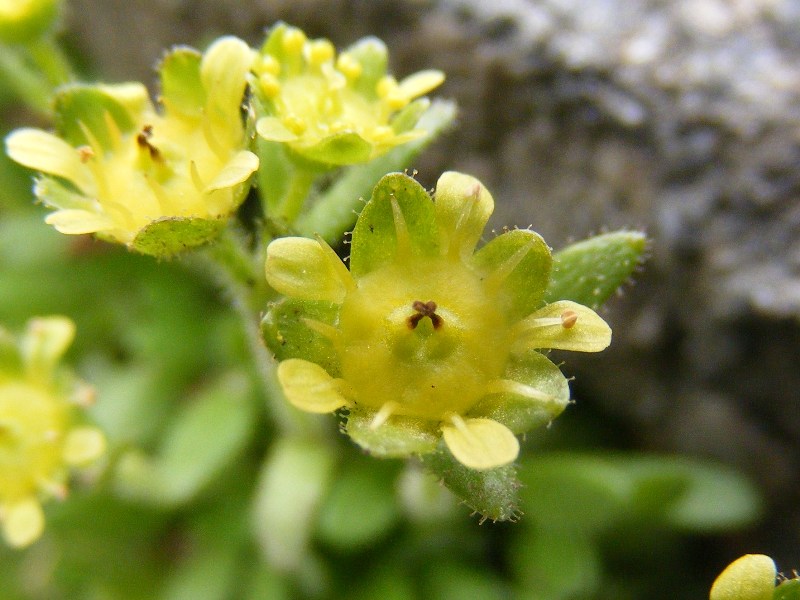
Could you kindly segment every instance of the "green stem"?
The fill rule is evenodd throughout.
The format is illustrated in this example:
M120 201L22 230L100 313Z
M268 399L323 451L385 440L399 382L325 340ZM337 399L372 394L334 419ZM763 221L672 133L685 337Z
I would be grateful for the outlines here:
M18 48L3 46L0 49L0 76L12 91L18 97L29 107L44 116L51 117L50 100L54 88L39 70L32 67Z
M197 255L202 258L203 265L219 286L223 288L240 320L251 357L265 396L267 409L278 430L283 434L292 435L316 434L318 427L305 415L291 409L283 399L275 375L275 361L264 344L261 336L259 316L274 296L267 284L263 272L263 244L255 254L247 250L241 237L229 230L225 230L216 243Z
M47 79L54 88L67 83L74 79L71 64L61 49L52 37L47 36L28 45L29 52L33 59L36 66Z
M294 223L301 211L307 199L312 188L316 173L310 170L297 167L292 174L288 188L280 202L278 210L278 216L290 225Z

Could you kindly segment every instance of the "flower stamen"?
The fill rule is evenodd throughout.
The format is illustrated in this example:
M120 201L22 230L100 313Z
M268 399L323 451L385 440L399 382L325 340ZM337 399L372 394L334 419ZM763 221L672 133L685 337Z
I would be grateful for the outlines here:
M437 304L433 301L423 302L418 300L413 302L412 307L417 313L408 318L408 324L410 329L415 329L420 321L426 317L430 318L433 328L438 330L443 324L443 320L440 316L436 314Z
M377 429L389 419L399 405L393 401L388 401L380 408L373 418L369 426L369 428L373 430Z

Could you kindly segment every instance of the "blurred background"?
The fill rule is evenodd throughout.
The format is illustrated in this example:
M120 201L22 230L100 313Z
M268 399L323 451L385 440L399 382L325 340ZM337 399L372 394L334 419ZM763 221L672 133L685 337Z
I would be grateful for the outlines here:
M549 430L528 436L521 462L522 522L482 525L414 469L397 462L368 460L340 439L336 465L326 470L303 530L287 529L288 563L258 533L281 524L282 516L258 510L258 482L275 451L268 419L259 413L239 324L219 291L185 263L159 263L87 239L66 239L41 223L46 210L32 204L30 174L2 159L0 199L0 321L14 330L36 314L65 313L78 322L78 341L69 355L79 373L99 388L95 417L114 442L109 467L131 450L169 454L163 442L193 404L213 395L236 399L246 415L220 458L184 494L160 499L116 485L114 474L105 474L98 491L78 491L69 502L49 508L46 538L20 554L0 548L0 598L517 598L678 599L703 597L725 564L746 552L767 553L787 573L800 566L800 65L800 3L786 0L68 0L59 39L87 79L143 81L155 89L154 63L171 44L205 45L219 35L234 34L258 46L267 26L281 19L343 47L369 34L386 41L396 76L436 67L448 75L440 94L459 104L458 124L411 165L428 188L445 169L463 170L483 180L498 202L492 225L530 225L556 249L591 234L625 227L645 230L653 242L643 271L602 311L615 333L611 348L598 356L563 356L576 402ZM0 94L0 134L22 125L49 125L6 90Z

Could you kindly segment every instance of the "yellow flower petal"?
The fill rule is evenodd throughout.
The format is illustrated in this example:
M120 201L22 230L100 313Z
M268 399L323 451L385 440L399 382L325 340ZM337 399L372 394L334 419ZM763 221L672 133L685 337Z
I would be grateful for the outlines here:
M611 341L611 329L602 318L589 308L571 301L558 301L541 308L518 323L513 330L517 340L515 350L522 351L529 349L560 349L587 352L598 352L608 347Z
M772 600L775 587L776 568L773 560L768 556L757 554L743 556L731 563L719 576L715 581L710 592L710 600Z
M70 431L64 443L63 452L63 459L68 464L77 466L84 465L96 459L105 452L106 444L105 437L102 432L97 429L89 427L81 427Z
M276 239L268 246L265 271L268 283L277 291L287 296L305 300L318 300L341 304L348 288L354 285L348 271L335 253L321 240L313 240L306 238L293 237Z
M402 96L410 100L419 96L426 94L440 85L444 82L445 76L443 72L436 70L424 70L413 74L405 78L399 83L397 91Z
M339 380L332 378L320 365L299 359L288 359L279 364L277 370L278 379L289 402L298 409L313 413L330 413L348 404L347 400L342 395L339 390L341 384Z
M58 361L72 342L75 335L75 325L68 317L56 316L31 319L29 323L25 334L19 343L29 375L38 378L48 378Z
M451 423L442 426L442 430L444 441L455 458L467 467L478 470L486 470L512 463L517 457L519 452L519 442L512 432L508 428L493 420L484 418L464 419L456 415L451 418Z
M218 172L216 176L206 187L204 191L209 192L220 189L231 188L246 181L259 167L259 159L254 153L247 151L240 151Z
M18 163L41 172L64 178L72 182L84 191L92 190L92 179L88 167L82 163L78 151L63 140L52 134L38 129L28 128L22 128L11 133L6 139L6 150L8 155Z
M463 258L470 256L482 234L485 226L494 209L494 202L492 196L479 180L467 175L452 171L443 173L436 185L435 199L436 219L442 241L442 246L451 256Z
M53 212L45 218L45 223L54 226L57 231L66 234L81 234L94 233L111 229L114 227L114 222L107 216L85 210L77 209L66 209Z
M11 547L21 548L29 545L40 537L44 528L44 515L40 504L34 497L12 505L2 506L2 524L3 536Z
M227 36L219 39L210 46L203 55L200 70L201 81L207 93L208 105L215 113L208 116L230 131L230 123L225 126L224 120L238 121L246 84L246 75L254 59L255 55L244 41L232 36Z

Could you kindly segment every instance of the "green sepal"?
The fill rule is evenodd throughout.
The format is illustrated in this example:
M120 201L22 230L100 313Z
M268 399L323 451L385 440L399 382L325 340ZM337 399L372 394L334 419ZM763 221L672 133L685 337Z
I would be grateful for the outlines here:
M472 259L473 265L485 272L488 284L499 288L502 301L505 305L503 309L508 315L509 322L514 322L526 316L541 306L550 280L552 261L550 249L540 235L530 230L516 229L502 234L492 240L475 253Z
M392 199L396 200L404 222L404 229L407 233L411 252L417 255L432 256L437 254L438 244L434 205L430 197L421 184L405 174L393 173L383 177L374 188L371 199L362 211L353 230L350 260L350 269L356 279L396 259L398 248L397 226L393 212Z
M557 252L553 257L554 264L550 284L544 299L548 302L563 300L572 300L596 310L607 299L630 277L643 260L643 256L647 248L647 239L643 233L632 231L619 231L593 237L571 245Z
M549 399L536 399L512 393L497 393L488 395L482 399L469 411L468 416L490 418L506 426L515 434L522 434L539 427L549 425L569 404L570 392L568 382L557 366L539 352L532 351L523 356L510 358L504 375L505 379L524 384L550 397Z
M282 75L291 75L300 71L303 67L303 60L300 54L293 54L285 50L283 44L283 38L287 32L296 29L284 22L279 22L270 28L264 43L261 48L261 54L270 54L280 62Z
M421 117L430 107L431 101L427 98L420 98L410 103L391 119L391 128L398 134L407 132L415 128Z
M287 298L270 305L261 323L261 333L266 344L279 362L291 358L299 358L318 364L334 378L340 376L340 367L337 353L331 340L309 326L303 319L311 319L330 325L335 324L339 306L325 302L304 301L291 298Z
M372 100L377 99L376 85L386 74L388 63L388 50L383 41L375 37L364 37L344 51L360 62L362 68L362 72L354 84L355 89L366 97Z
M160 258L169 258L179 253L208 243L216 239L227 223L227 219L208 219L177 217L163 217L152 222L139 231L131 244L132 249L144 254Z
M206 100L206 92L202 84L200 73L200 67L202 56L197 50L186 46L180 46L172 49L165 55L158 67L161 78L161 99L169 112L175 111L188 117L197 118L201 117Z
M773 600L800 600L800 579L796 578L794 579L786 580L779 584L775 589L773 595Z
M425 467L437 477L472 510L481 515L481 520L504 521L516 521L521 515L518 506L518 492L521 485L516 475L515 466L509 465L484 471L476 471L457 462L442 443L436 451L421 457Z
M83 128L87 129L103 149L112 149L115 139L114 131L109 131L106 115L110 116L121 133L130 132L135 128L138 116L149 103L147 91L143 85L136 83L97 86L84 84L73 84L60 89L54 98L55 120L55 127L60 137L72 145L77 146L91 144Z
M365 162L369 159L372 152L372 144L354 132L344 132L326 137L315 145L302 150L303 157L326 165L346 165Z
M370 428L375 411L361 411L357 409L352 409L349 414L344 428L347 435L357 444L372 455L382 458L392 458L407 457L414 454L424 454L432 452L436 449L440 436L438 429L434 424L426 426L422 420L396 415L391 417L377 428Z
M323 192L315 203L298 217L295 226L302 236L311 237L318 233L324 240L333 245L341 239L343 232L351 229L356 220L356 213L364 207L362 198L369 195L374 184L384 174L406 168L417 155L454 121L456 114L455 103L436 99L419 119L416 125L420 129L426 131L426 135L399 146L365 164L354 165L347 168L336 182ZM288 175L281 179L278 174L272 175L273 170L279 174L278 167L259 170L260 193L281 198L283 193L269 193L272 188L288 180ZM262 145L271 144L278 148L269 148L270 153L283 152L284 144L266 141L259 137L257 143L262 164L276 165L268 160L266 149L261 149ZM281 165L282 170L288 171L290 167Z

